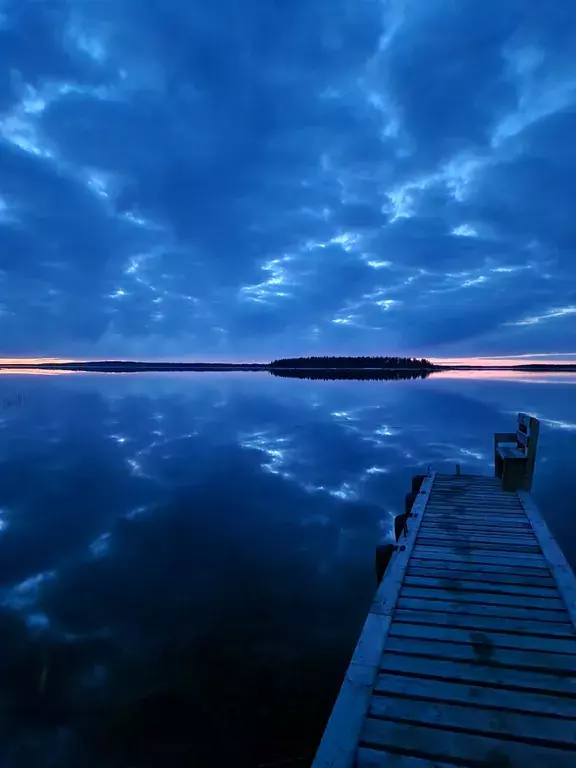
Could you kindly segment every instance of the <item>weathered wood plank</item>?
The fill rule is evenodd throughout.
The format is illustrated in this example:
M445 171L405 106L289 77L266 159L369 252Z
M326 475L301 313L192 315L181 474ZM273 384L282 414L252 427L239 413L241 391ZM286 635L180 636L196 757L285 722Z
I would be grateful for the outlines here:
M510 539L519 539L523 542L532 542L537 543L537 539L530 530L513 526L505 529L501 529L497 526L477 525L469 522L466 527L459 523L455 523L445 520L441 520L435 521L430 519L426 521L426 527L420 533L420 535L432 535L444 538L448 538L459 535L466 537L470 536L474 537L505 540L510 543Z
M518 499L510 500L504 499L496 494L489 496L479 496L460 494L456 496L439 494L434 493L430 501L436 504L452 505L457 504L474 506L485 505L506 508L516 508L520 505Z
M437 577L437 578L407 575L404 582L405 586L436 588L451 591L470 591L476 593L505 594L556 598L557 594L554 589L514 584L503 584L492 582L472 581L450 578Z
M464 524L470 524L474 525L479 524L499 526L518 526L525 525L527 521L526 517L522 515L500 515L496 513L490 514L477 514L470 511L463 511L454 509L450 510L431 510L427 511L426 518L427 522L443 521Z
M448 552L426 547L418 547L414 552L413 562L422 561L432 561L443 566L451 562L464 565L499 565L506 563L502 568L527 568L544 570L550 572L549 566L544 556L534 555L519 557L514 556L506 559L486 553L477 556L474 554L464 556L461 554L452 554Z
M430 600L401 596L398 601L397 607L414 611L432 611L452 614L479 615L531 619L546 622L563 622L571 620L567 611L552 611L526 606L525 607L478 604L463 602L455 602L451 597L445 600Z
M413 598L435 600L442 600L455 602L478 603L485 605L502 605L531 608L539 608L549 610L565 611L565 605L559 597L526 597L519 595L494 594L485 592L456 592L451 590L433 589L408 585L402 585L400 596L406 598Z
M355 766L358 768L452 768L454 767L434 760L422 759L400 754L394 754L386 751L378 750L373 750L369 748L360 747L358 751Z
M383 719L466 731L492 737L504 736L531 742L540 742L544 745L576 750L576 721L568 719L564 719L524 712L512 712L501 709L483 709L477 701L474 709L452 701L439 701L416 700L409 698L376 695L372 697L369 716Z
M515 565L502 565L498 563L481 564L472 562L463 562L459 561L455 562L445 560L438 564L436 560L420 559L413 556L410 561L409 567L419 568L434 569L442 568L446 570L463 571L470 571L480 576L485 573L495 573L504 575L531 576L539 578L552 578L549 569L534 568L528 567L519 567Z
M413 523L412 537L408 538L403 550L399 550L394 553L378 589L326 728L315 758L312 768L353 768L360 732L363 726L377 675L382 652L385 645L401 586L417 533L434 480L434 475L429 475L422 484L421 492L415 500L412 510L416 516Z
M485 552L494 557L499 557L504 560L510 555L542 556L539 547L534 546L532 547L514 544L512 545L492 544L485 542L475 542L464 540L456 540L452 542L442 542L438 540L428 539L418 539L416 543L418 547L432 547L437 550L449 553L462 554L466 555L471 554L481 554Z
M466 528L487 528L493 531L502 531L508 533L512 533L517 530L530 533L531 529L527 527L525 520L505 520L495 517L478 518L472 517L462 517L458 515L432 515L426 515L426 525L438 527L441 526L462 526Z
M491 498L496 498L504 503L514 503L518 501L516 493L509 493L503 492L501 488L464 488L454 489L443 487L440 483L433 489L433 497L441 496L452 499L458 499L464 497L471 497L483 496Z
M479 520L468 519L463 520L442 516L426 516L421 528L442 529L470 531L487 531L496 532L502 535L513 535L517 532L523 535L528 535L535 536L529 523L525 522L520 523L508 522L501 524L495 523L493 519Z
M507 553L505 557L497 553L491 553L489 549L480 550L476 552L467 551L463 553L451 552L449 548L443 548L419 545L413 549L415 557L419 559L435 559L439 562L452 560L453 561L475 563L499 563L516 564L519 566L526 566L537 568L549 569L549 565L543 555L535 553L521 553L513 551Z
M489 545L496 549L505 551L512 547L528 549L541 552L541 550L536 539L531 537L521 538L517 537L505 539L494 536L478 534L474 535L460 534L456 534L448 535L440 531L433 533L427 531L419 534L417 541L422 543L427 542L438 542L438 546L445 546L462 542L473 544Z
M556 695L522 691L490 686L472 685L466 682L414 677L391 673L382 673L377 680L375 691L382 695L403 696L415 699L421 698L436 701L445 701L473 706L549 715L559 718L565 718L570 728L576 727L576 699L565 697L560 698Z
M523 543L529 543L538 544L537 539L526 532L513 529L509 529L505 531L477 527L463 528L458 526L446 525L431 525L427 522L426 526L422 526L419 536L429 538L451 539L452 538L478 538L505 543L514 543L516 539Z
M443 626L477 630L487 632L524 633L531 635L569 637L576 639L576 632L571 623L563 622L556 623L539 621L530 619L497 617L471 614L446 613L431 611L420 611L401 609L395 611L394 620L406 623Z
M437 549L441 549L447 552L454 552L458 554L467 554L477 552L482 553L487 551L493 556L498 556L505 560L507 554L513 554L538 555L542 556L540 548L537 544L532 545L516 544L518 543L509 544L497 542L481 541L477 541L464 538L460 539L455 537L453 540L426 537L422 538L418 537L416 544L420 547L433 547Z
M524 513L521 504L509 504L501 505L496 503L486 504L476 504L472 501L460 502L450 502L438 499L430 501L430 508L436 511L440 512L444 511L448 512L452 511L472 513L480 509L482 514L493 513L499 515L501 511L502 516L515 515L520 515Z
M527 650L533 650L553 653L576 654L576 638L569 638L555 637L549 638L524 634L502 633L495 630L486 630L478 631L462 628L424 625L401 622L395 618L389 632L389 637L406 637L443 642L468 643L472 644L478 641L478 637L482 636L483 642L494 647ZM576 655L571 662L576 672Z
M556 591L556 585L551 576L524 576L513 573L501 573L497 571L492 573L480 572L472 568L468 570L451 570L445 567L425 568L409 565L407 572L407 578L416 576L427 578L450 579L472 581L488 584L504 584L538 587Z
M491 666L475 663L462 662L456 659L434 659L433 663L429 658L399 653L385 653L382 658L381 671L425 679L434 679L513 690L517 689L567 697L576 705L576 676L566 676L547 673L534 669Z
M572 676L576 674L576 663L573 655L567 654L542 652L533 650L511 649L496 647L491 644L485 633L477 633L476 640L469 644L416 639L404 637L388 636L385 653L396 652L404 654L421 656L431 659L457 660L470 663L483 663L488 665L509 666L517 668L529 668L553 674L564 673Z
M512 514L486 511L482 510L463 510L454 508L446 509L431 508L427 513L426 518L429 522L443 520L450 522L471 525L517 526L526 525L528 522L525 516L517 513Z
M435 759L456 761L477 765L534 768L574 768L575 753L570 750L552 748L516 741L507 741L466 733L452 731L430 726L414 725L382 720L370 717L366 721L361 737L361 744L373 747L398 750L400 745L411 755Z
M536 540L530 527L519 523L507 523L502 525L491 520L459 520L449 517L428 517L426 516L422 525L422 534L426 531L437 531L447 533L492 533L505 538L509 536L531 536Z
M465 524L448 520L439 520L427 519L424 528L420 531L420 535L436 535L444 538L448 538L459 535L495 539L503 539L509 542L512 539L520 539L524 542L527 541L537 543L537 540L532 531L527 528L522 529L518 526L512 526L500 529L497 525L489 524L477 524L470 522Z
M524 543L531 543L538 544L537 540L532 531L515 527L510 527L503 530L495 526L485 526L470 524L466 526L459 524L455 524L448 521L437 521L427 520L426 525L422 527L419 533L420 536L435 536L446 539L457 536L464 537L473 537L494 540L501 540L507 543L513 543L513 540L517 539Z

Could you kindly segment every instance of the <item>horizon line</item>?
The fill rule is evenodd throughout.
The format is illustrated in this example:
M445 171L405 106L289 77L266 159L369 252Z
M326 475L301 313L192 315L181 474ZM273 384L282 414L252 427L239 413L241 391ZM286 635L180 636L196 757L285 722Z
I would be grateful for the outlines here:
M434 364L443 365L474 366L502 366L523 365L528 363L557 364L576 362L576 352L558 353L551 352L547 353L528 353L504 355L458 357L415 355L390 355L376 354L354 355L347 354L305 355L288 355L284 357L383 357L387 356L398 357L424 357ZM0 365L22 365L32 367L47 364L87 363L96 362L154 363L165 363L193 365L198 364L216 365L269 364L271 360L256 360L244 359L240 360L195 358L191 360L188 355L183 359L176 359L156 356L151 359L139 359L111 357L92 358L88 357L81 358L77 357L24 357L0 358ZM565 358L572 358L572 361Z

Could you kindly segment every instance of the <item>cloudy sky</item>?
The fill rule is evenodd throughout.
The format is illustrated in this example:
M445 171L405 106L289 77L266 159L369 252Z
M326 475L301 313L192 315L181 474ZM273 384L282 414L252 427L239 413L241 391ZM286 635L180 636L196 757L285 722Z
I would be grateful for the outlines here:
M576 5L547 0L210 0L0 0L0 357L104 357L253 360L298 353L417 354L452 357L576 352L576 58Z

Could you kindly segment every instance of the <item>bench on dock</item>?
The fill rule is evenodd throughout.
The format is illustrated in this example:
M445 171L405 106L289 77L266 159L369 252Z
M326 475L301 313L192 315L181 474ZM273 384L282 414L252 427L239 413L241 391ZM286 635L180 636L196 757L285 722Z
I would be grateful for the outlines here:
M539 420L524 413L518 413L516 431L512 433L494 433L494 454L495 476L502 480L502 487L504 491L526 490L531 491L535 462L537 445L539 433Z

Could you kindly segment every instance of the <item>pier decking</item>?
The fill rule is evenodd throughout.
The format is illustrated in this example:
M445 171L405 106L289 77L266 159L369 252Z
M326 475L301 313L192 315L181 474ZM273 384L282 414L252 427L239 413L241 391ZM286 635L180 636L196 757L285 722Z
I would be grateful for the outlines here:
M461 766L504 768L575 768L576 760L576 579L527 491L506 492L496 477L431 474L423 482L404 531L379 586L312 768L442 768Z

